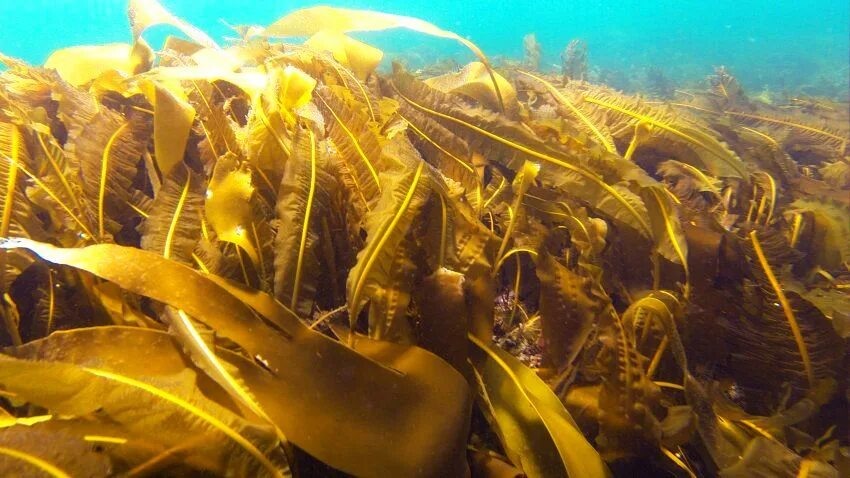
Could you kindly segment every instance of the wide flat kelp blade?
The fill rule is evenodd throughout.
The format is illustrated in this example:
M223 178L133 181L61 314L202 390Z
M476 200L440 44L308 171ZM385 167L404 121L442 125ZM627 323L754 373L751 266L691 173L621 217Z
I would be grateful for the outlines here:
M133 33L134 40L138 41L142 34L149 28L156 25L167 24L177 28L195 42L205 47L215 49L219 48L215 41L202 31L178 18L168 11L156 0L130 0L128 8L128 15Z
M513 356L493 345L488 345L470 334L469 338L476 350L472 355L471 359L480 388L479 396L494 421L493 425L500 437L511 460L532 478L562 476L589 478L602 478L610 476L608 469L595 449L588 443L562 403L547 385L532 371Z
M368 341L354 351L308 329L270 296L231 284L224 288L208 276L152 253L136 249L107 244L78 249L63 249L23 239L6 241L4 248L25 247L49 261L82 269L115 283L128 291L141 294L181 309L240 345L253 357L267 366L275 375L259 374L257 380L265 376L265 393L261 393L243 370L241 375L269 415L293 443L333 467L362 476L451 476L464 473L466 467L464 443L469 416L469 390L463 378L446 363L422 349ZM270 327L256 317L246 303L269 320L279 325L282 330Z
M428 22L416 18L368 10L359 10L321 6L296 11L276 21L264 30L263 35L280 37L295 36L310 36L322 31L342 33L358 31L377 31L398 28L404 28L429 35L458 41L472 51L487 68L500 105L500 109L504 110L504 104L498 82L486 56L476 45L467 39L453 32L444 30Z
M101 368L82 367L66 363L22 360L0 356L0 381L8 391L29 402L63 415L84 416L97 412L121 424L134 432L154 436L177 443L187 432L195 434L222 434L230 445L220 445L221 459L225 470L249 472L264 476L282 477L287 475L286 467L274 463L268 456L276 445L276 438L267 430L259 429L201 395L194 386L194 372L184 371L168 378L161 377L156 381L135 378ZM246 466L245 460L256 460L256 467Z
M82 86L110 71L114 71L123 77L129 77L146 69L151 65L141 63L138 57L134 55L134 46L126 43L113 43L115 44L75 46L55 51L45 61L44 68L55 69L64 80L75 86Z

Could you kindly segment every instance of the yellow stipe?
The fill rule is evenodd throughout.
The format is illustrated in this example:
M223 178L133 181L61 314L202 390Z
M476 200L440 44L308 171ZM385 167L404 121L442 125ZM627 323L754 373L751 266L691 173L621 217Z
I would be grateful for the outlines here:
M521 252L526 253L536 258L538 255L537 251L528 248L516 247L506 252L504 256L498 261L493 271L498 271L507 259L513 255Z
M740 117L766 123L770 123L798 129L810 132L815 134L824 136L840 142L843 144L847 141L847 138L842 137L825 130L819 129L795 122L777 119L764 116L731 111L727 111L726 113L731 116Z
M42 137L43 133L37 133L36 136L48 162L53 169L56 175L65 188L71 201L73 201L76 208L81 209L79 201L70 184L65 176L62 172L56 160L50 152Z
M797 475L797 478L808 478L810 472L816 460L807 459L805 458L801 460L800 468Z
M689 270L686 256L679 243L676 239L676 235L670 218L673 213L667 209L666 205L655 188L650 188L650 191L658 204L664 218L665 229L670 239L672 245L684 268L686 283L689 279Z
M91 442L99 442L117 444L124 444L128 442L127 438L106 436L94 435L86 435L82 438L86 441Z
M777 148L781 148L779 144L775 139L768 135L755 129L747 127L742 126L741 129L752 133L764 139L768 142L773 146Z
M440 268L444 267L447 242L447 208L445 200L441 194L437 194L440 201L441 209L441 232L439 249L438 260L438 265Z
M482 209L486 209L489 205L498 195L506 184L506 178L502 177L499 184L493 194L486 200L482 206Z
M118 382L141 390L173 404L196 416L216 428L243 448L270 472L271 476L282 478L285 477L270 460L254 445L243 436L231 428L225 423L189 402L164 390L155 387L147 383L101 369L84 368L85 371L95 376Z
M367 167L377 187L379 192L383 190L382 189L377 172L369 159L361 147L359 142L354 134L345 124L337 114L321 96L316 96L325 106L334 118L337 123L349 138L351 142L358 154L363 160Z
M254 109L258 117L266 128L271 134L274 138L276 142L279 146L286 154L288 157L291 153L291 150L283 140L278 133L272 126L268 118L263 109L261 104L258 104Z
M646 373L647 377L651 379L654 375L656 371L662 357L666 350L669 343L669 337L665 335L659 345L647 369Z
M209 274L211 272L208 268L203 262L195 253L192 253L192 257L203 273Z
M166 237L163 255L166 259L169 259L171 254L171 249L174 237L186 199L188 195L189 188L191 181L191 174L187 173L187 178L176 207Z
M617 154L616 146L609 140L587 116L549 82L544 79L525 71L518 70L519 73L530 77L542 83L551 94L560 102L565 106L583 123L590 129L607 151Z
M0 220L0 237L7 237L12 215L14 197L17 186L17 175L22 143L21 133L16 125L8 123L2 126L9 128L10 142L10 156L8 157L9 167L5 195L3 205L2 220Z
M18 459L36 467L42 471L56 478L71 478L71 476L52 464L38 457L25 452L5 447L0 447L0 454L6 455Z
M534 157L559 166L574 172L596 184L614 197L637 221L648 236L650 231L649 225L646 222L628 201L627 201L613 188L591 172L548 155L538 152L527 147L509 140L477 126L457 118L430 109L413 101L402 94L396 88L396 92L406 101L416 108L433 115L461 125L502 144L516 150Z
M137 206L129 201L125 201L125 204L129 206L132 209L138 214L144 218L148 218L149 214L141 209Z
M803 218L803 214L796 212L792 214L794 214L793 225L791 236L790 245L791 248L796 248L800 235Z
M98 198L98 227L99 237L103 238L105 231L105 211L104 213L106 185L108 177L109 159L111 152L119 135L130 125L126 121L111 135L102 153L102 159Z
M771 433L753 422L753 421L746 419L742 419L738 421L762 436L774 441L779 442Z
M675 464L687 473L690 478L697 478L696 474L692 471L690 467L675 454L663 446L660 447L663 454L668 458Z
M686 163L680 162L679 164L696 177L704 184L708 187L711 192L720 200L722 201L721 194L712 183L711 179L698 168Z
M302 272L303 262L309 230L316 185L317 165L316 157L317 151L315 134L309 129L307 129L310 140L310 179L308 195L305 210L304 222L301 233L293 290L290 306L291 310L296 310L299 296Z
M749 235L755 252L762 268L777 296L790 327L800 354L806 376L810 387L813 387L815 378L806 344L789 302L783 291L770 266L759 242L757 236L756 231L752 231Z
M684 391L684 386L677 384L669 382L661 381L653 381L654 384L660 387L664 388L668 388L681 391Z
M94 238L93 234L73 211L61 200L60 200L52 190L36 176L22 165L18 163L18 169L31 179L34 183L56 202L78 225L89 238ZM0 155L1 158L11 163L13 161L4 155Z
M770 187L770 194L771 198L768 213L766 220L764 224L769 225L772 219L774 213L775 207L777 200L777 188L776 183L773 177L769 173L764 173L768 180Z

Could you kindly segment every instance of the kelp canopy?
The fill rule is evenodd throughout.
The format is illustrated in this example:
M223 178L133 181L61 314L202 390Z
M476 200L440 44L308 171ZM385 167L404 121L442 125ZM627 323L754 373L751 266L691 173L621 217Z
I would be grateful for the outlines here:
M850 170L847 105L812 99L771 105L748 98L728 72L719 68L707 91L678 92L672 101L655 102L584 82L576 60L562 76L495 65L470 41L421 20L373 12L317 7L296 12L265 28L237 28L240 38L225 48L152 1L129 2L133 44L80 46L54 52L42 68L5 57L0 81L0 284L2 288L0 468L4 476L471 476L590 477L622 476L849 477L847 339L850 329ZM461 69L423 79L396 65L390 75L375 72L384 54L347 33L400 27L461 42L479 58ZM142 38L144 30L165 23L182 30L155 53ZM271 38L308 36L303 44L272 42Z

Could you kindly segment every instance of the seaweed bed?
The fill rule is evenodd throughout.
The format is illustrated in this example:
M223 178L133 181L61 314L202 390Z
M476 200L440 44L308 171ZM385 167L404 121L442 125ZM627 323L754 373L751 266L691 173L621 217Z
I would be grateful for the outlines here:
M586 81L586 48L576 41L565 50L563 72L540 72L540 48L527 36L525 61L494 64L470 41L417 19L374 12L317 7L297 11L266 27L237 27L239 38L224 48L153 1L130 0L133 43L68 48L53 53L42 68L3 56L0 77L0 285L2 292L0 339L0 468L3 476L591 476L850 477L847 338L850 333L850 163L847 104L823 98L749 98L730 73L719 67L702 90L676 91L656 73L659 100L632 96ZM400 27L457 41L479 59L463 67L377 73L382 52L346 34ZM155 53L141 37L146 28L162 23L181 29L186 39L172 37ZM283 37L309 37L302 45L271 40Z

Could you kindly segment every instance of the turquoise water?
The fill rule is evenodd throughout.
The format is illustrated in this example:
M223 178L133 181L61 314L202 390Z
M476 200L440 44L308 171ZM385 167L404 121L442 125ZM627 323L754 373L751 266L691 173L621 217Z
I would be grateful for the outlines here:
M320 2L329 5L373 9L419 17L474 40L490 56L522 57L522 37L534 32L545 53L542 68L556 68L561 50L571 39L580 38L588 43L591 69L610 78L619 78L619 88L634 89L647 68L656 67L675 83L687 85L707 76L715 66L726 65L750 91L787 91L847 97L850 48L850 3L846 0L795 1L783 0L651 1L530 1L438 0L416 1L364 0ZM53 49L74 45L130 41L125 12L125 0L0 0L0 52L40 64ZM317 3L303 1L218 0L160 0L165 7L220 40L234 34L222 23L267 25L288 12ZM426 64L449 56L462 63L472 58L456 43L395 32L364 36L386 51L389 58L405 56L409 62ZM154 43L172 30L161 28L145 35Z

